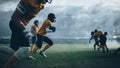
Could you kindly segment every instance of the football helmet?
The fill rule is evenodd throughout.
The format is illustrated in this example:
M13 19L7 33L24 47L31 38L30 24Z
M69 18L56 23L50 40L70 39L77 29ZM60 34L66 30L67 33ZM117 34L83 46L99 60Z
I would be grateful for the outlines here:
M56 20L56 18L54 13L49 13L48 15L48 19L52 22L56 22L55 18Z

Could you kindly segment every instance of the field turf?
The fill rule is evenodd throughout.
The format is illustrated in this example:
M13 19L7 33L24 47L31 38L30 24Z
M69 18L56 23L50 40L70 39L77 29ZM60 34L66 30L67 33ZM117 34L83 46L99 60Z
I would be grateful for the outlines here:
M48 57L46 58L43 57L38 54L37 53L33 55L37 60L28 60L27 57L29 55L24 55L26 56L22 59L18 61L11 65L11 68L120 68L120 55L114 55L114 53L116 49L117 48L110 48L110 51L107 53L103 53L100 51L93 51L93 49L91 45L87 44L55 44L55 45L46 51L46 53ZM11 55L3 54L5 53L0 53L0 68L2 68L3 64L7 61L10 56Z

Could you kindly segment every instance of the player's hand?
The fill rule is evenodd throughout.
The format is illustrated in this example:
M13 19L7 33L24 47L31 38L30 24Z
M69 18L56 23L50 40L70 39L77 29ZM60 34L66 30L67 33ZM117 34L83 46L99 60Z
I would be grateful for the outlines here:
M54 32L56 31L56 27L52 26L51 26L48 28Z

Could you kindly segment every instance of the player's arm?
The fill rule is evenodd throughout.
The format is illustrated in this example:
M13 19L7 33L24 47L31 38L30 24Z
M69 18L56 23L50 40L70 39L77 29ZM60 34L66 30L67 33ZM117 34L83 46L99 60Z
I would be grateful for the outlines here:
M56 31L56 27L49 25L48 27L47 25L46 32L48 33L55 32Z
M93 36L92 35L90 39L89 40L89 44L93 38Z
M53 32L55 32L56 31L56 27L52 26L50 26L49 29L50 30Z
M49 29L50 28L46 28L46 33L52 33L51 29L50 31Z
M48 20L45 21L46 25L46 32L48 33L55 32L56 28L53 26L51 26L51 22Z
M57 29L53 26L48 26L50 27L46 28L46 32L49 33L55 32L56 30Z

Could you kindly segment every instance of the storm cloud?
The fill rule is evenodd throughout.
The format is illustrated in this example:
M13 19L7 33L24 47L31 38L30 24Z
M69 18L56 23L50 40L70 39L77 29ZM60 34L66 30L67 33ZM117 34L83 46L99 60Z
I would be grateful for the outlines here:
M15 2L20 0L0 0L0 4L2 4L10 2Z
M52 4L51 5L47 4L45 9L40 12L35 18L31 20L30 24L27 26L29 30L34 20L36 20L36 19L40 21L40 25L47 17L47 14L51 12L55 13L57 20L55 24L53 24L57 29L55 33L48 34L48 36L55 38L77 38L90 37L90 32L95 29L97 29L103 31L107 31L109 35L109 37L112 37L114 34L114 30L119 28L118 24L118 23L120 20L120 8L119 10L120 2L117 0L83 0L75 0L77 1L69 0L53 0ZM0 23L1 21L0 29L1 33L0 31L1 38L2 37L10 36L11 32L9 28L9 21L12 14L13 13L18 2L18 0L2 0L4 1L0 1L0 7L3 9L0 9ZM8 6L9 4L9 8ZM118 28L116 28L117 26Z

